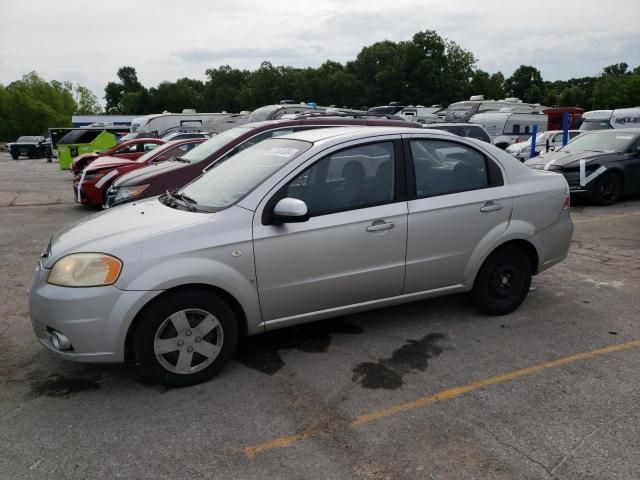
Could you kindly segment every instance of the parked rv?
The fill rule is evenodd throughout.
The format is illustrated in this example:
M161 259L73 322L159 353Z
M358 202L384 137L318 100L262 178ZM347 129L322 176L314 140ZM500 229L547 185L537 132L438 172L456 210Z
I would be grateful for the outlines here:
M205 122L212 118L229 116L230 114L224 112L220 113L172 113L152 114L136 118L132 121L130 129L132 133L147 132L155 132L157 137L161 137L172 132L190 130L190 131L199 130L203 131Z
M505 108L510 108L513 113L529 113L540 112L548 107L544 107L539 104L524 103L520 99L513 97L506 98L502 100L485 100L483 95L473 96L467 101L456 102L449 105L445 113L445 122L468 122L475 115L479 113L497 112Z
M583 116L583 122L579 129L584 130L599 130L613 128L634 128L640 126L640 107L635 107L631 108L624 108L612 110L597 110L585 112Z
M547 130L547 116L541 113L520 113L508 111L501 111L497 112L480 113L473 116L469 121L476 124L482 125L492 138L494 145L505 150L510 145L526 140L530 137L535 125L538 132L543 132ZM510 108L506 108L502 110L510 110Z
M611 117L611 126L614 128L633 128L640 127L640 107L629 108L617 109L613 110Z
M204 130L212 134L217 134L240 125L242 125L249 122L250 112L248 111L242 111L242 112L224 117L215 117L204 122Z

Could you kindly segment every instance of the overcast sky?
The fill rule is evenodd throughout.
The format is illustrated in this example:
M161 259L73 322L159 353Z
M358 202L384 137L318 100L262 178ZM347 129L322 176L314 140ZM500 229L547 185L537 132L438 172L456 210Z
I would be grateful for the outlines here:
M86 85L102 98L106 82L115 80L117 68L124 65L134 66L142 83L147 87L184 77L204 79L204 69L226 64L240 68L254 69L264 60L270 60L274 65L317 66L328 59L343 62L353 59L362 47L386 39L397 41L409 39L417 31L432 29L474 53L478 60L478 67L490 72L501 71L508 77L520 64L530 64L540 69L545 80L552 80L598 74L602 67L623 61L634 67L640 65L640 0L563 0L528 2L457 0L224 0L83 1L61 0L0 0L0 83L7 84L34 69L46 79L68 80Z

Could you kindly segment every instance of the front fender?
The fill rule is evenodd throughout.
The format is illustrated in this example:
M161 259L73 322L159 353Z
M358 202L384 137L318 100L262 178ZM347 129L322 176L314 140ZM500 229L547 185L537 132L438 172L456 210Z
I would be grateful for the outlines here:
M118 280L116 286L124 290L142 290L146 291L157 290L163 291L190 284L202 284L223 290L234 298L241 306L246 316L248 332L252 334L263 330L258 326L262 321L260 311L256 281L251 259L240 260L235 264L229 264L210 258L194 256L189 258L179 257L169 259L155 265L150 265L145 268L135 268L141 273L133 277Z

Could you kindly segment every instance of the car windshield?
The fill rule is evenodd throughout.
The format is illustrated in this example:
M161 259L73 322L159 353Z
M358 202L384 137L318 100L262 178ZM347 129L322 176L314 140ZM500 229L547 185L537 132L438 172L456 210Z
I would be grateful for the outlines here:
M225 131L218 134L194 148L182 157L182 159L191 163L197 163L207 159L214 153L236 139L250 131L253 127L240 126Z
M607 131L597 132L588 134L584 134L577 137L559 150L566 152L588 151L607 152L626 152L632 143L639 135L612 130Z
M605 130L610 127L608 118L607 120L584 120L580 127L580 130L590 131L595 130Z
M553 132L545 132L538 134L536 137L536 144L539 145L544 142L551 137L552 133ZM531 141L532 137L528 138L521 143L526 144L531 144Z
M150 159L171 147L175 145L172 143L167 143L154 148L149 151L136 159L135 161L139 163L146 163Z
M23 136L18 138L17 143L36 143L36 137L32 136Z
M234 155L225 161L219 162L216 166L182 189L179 193L195 201L198 208L204 208L213 211L225 208L240 200L256 187L278 170L310 148L312 144L308 142L283 138L272 138L263 141Z

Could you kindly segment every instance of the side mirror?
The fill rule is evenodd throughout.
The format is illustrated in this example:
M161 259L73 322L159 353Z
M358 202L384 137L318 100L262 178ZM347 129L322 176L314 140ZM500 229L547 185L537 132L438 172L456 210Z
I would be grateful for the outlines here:
M271 224L277 224L303 222L307 221L309 217L307 205L304 201L298 199L287 197L278 201L274 207L271 217Z

